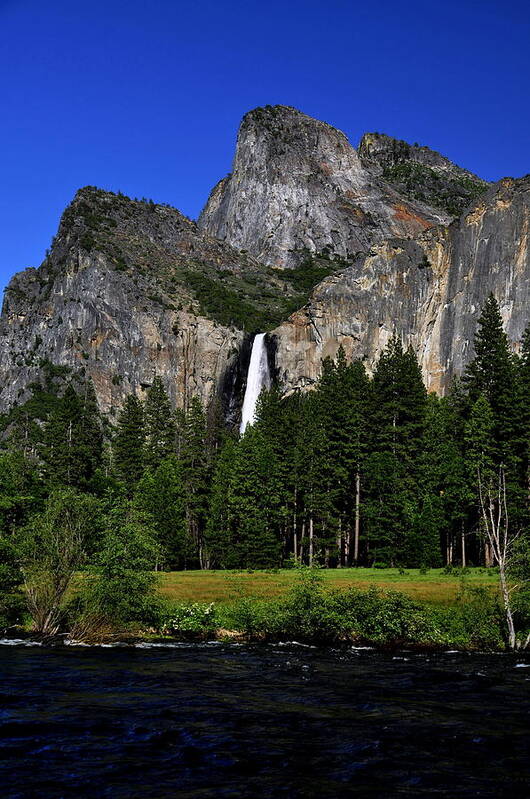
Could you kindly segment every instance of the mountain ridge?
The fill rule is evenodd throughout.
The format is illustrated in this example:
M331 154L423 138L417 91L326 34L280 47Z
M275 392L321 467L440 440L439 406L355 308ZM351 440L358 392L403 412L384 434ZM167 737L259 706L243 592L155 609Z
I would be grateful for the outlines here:
M499 296L511 339L517 341L530 299L530 267L528 251L528 179L506 179L491 186L436 152L376 134L365 134L359 156L341 131L286 106L254 109L242 119L234 172L216 185L197 223L171 207L89 187L81 188L65 211L47 257L40 267L15 274L7 287L0 322L0 411L24 402L48 362L92 378L101 408L112 416L130 391L141 396L156 375L163 378L174 406L184 407L195 394L207 405L227 385L227 375L239 374L239 386L244 382L245 358L241 354L250 334L257 330L275 331L277 370L284 391L313 384L322 358L344 343L349 354L372 365L394 329L418 350L425 377L432 388L444 391L452 375L462 369L470 352L473 321L486 288ZM458 195L466 210L456 218L419 200L410 200L382 176L385 169L415 164L471 181L478 193L471 199ZM419 175L411 178L416 190L432 191ZM454 322L456 307L464 320L460 329Z

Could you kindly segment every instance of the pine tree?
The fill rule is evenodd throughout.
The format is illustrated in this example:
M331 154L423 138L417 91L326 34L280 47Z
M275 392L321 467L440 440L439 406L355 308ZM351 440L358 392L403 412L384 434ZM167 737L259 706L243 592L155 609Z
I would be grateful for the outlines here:
M212 523L215 519L216 530L210 523L208 537L217 561L223 568L264 568L279 565L281 551L281 529L278 516L279 506L279 482L277 476L277 466L272 449L257 426L250 426L237 444L228 446L229 459L222 455L216 474L212 502Z
M45 462L47 479L53 484L76 487L85 490L89 487L97 469L101 463L103 439L100 419L93 387L90 382L83 386L82 396L78 394L70 384L66 389L64 395L52 413L45 427L43 458Z
M366 467L368 479L366 505L367 527L371 557L393 565L406 562L413 546L407 539L413 534L416 519L420 510L419 503L420 463L426 419L427 395L417 360L412 349L403 350L400 340L394 335L381 355L374 373L369 414L371 428L370 445L371 452L367 460Z
M466 535L467 505L469 500L463 452L463 432L452 395L441 399L432 393L428 399L425 434L420 467L421 480L420 487L420 494L422 505L421 518L427 513L428 523L425 529L431 531L431 537L426 535L431 556L425 554L423 562L431 566L437 565L442 551L446 563L451 565L458 557L465 566L466 556Z
M504 330L499 308L494 296L490 294L480 315L474 344L475 356L466 369L463 380L468 400L466 414L468 419L473 405L481 395L488 401L493 417L493 434L494 456L497 467L502 466L505 474L509 500L510 518L516 526L523 527L526 516L525 454L526 432L524 428L524 415L521 411L521 391L517 361L511 352L507 336Z
M12 535L27 522L30 514L41 508L44 497L44 487L39 477L37 465L20 451L12 449L0 453L0 534Z
M184 418L183 437L180 456L182 464L185 510L186 526L188 539L193 542L200 567L208 568L208 556L204 544L204 535L208 502L208 494L211 472L207 447L207 438L206 417L199 397L194 397Z
M518 434L519 423L516 404L517 386L517 369L503 325L498 304L494 296L490 294L479 318L474 344L475 356L466 369L463 379L463 384L467 391L469 411L481 394L487 399L492 411L494 420L494 436L498 459L504 461L506 465L513 457L512 445Z
M491 406L494 416L499 417L510 403L507 395L511 391L514 375L513 362L511 358L508 341L503 325L498 304L493 294L490 294L478 320L478 326L474 342L475 357L466 368L463 380L465 387L473 404L481 394L487 399ZM496 424L503 420L496 418Z
M156 377L148 391L144 407L145 443L145 463L147 467L156 469L163 459L175 452L175 438L176 430L174 416L168 396L160 378Z
M475 483L477 474L480 470L483 479L487 482L495 478L495 441L494 437L495 423L493 411L489 402L485 395L481 394L473 405L469 420L465 427L466 458L469 475Z
M134 395L130 393L126 398L118 419L117 429L113 441L114 465L117 474L131 490L140 479L144 469L145 443L144 412L142 402Z
M330 493L327 489L326 477L328 470L326 450L326 436L320 415L319 403L315 391L303 398L301 406L301 416L296 443L295 458L295 467L298 478L300 498L300 517L301 525L298 548L300 562L313 565L321 560L329 541L328 534L329 520L333 512Z
M279 502L278 517L282 532L282 548L284 556L289 557L293 552L295 534L293 525L296 525L296 509L298 490L294 460L296 433L299 415L299 396L284 398L276 385L269 390L262 390L257 404L255 424L272 450L276 465L276 476Z
M361 465L366 445L366 434L365 415L368 396L368 380L362 363L348 364L342 347L339 347L336 362L326 359L323 363L322 376L317 387L316 395L325 437L325 473L322 477L326 484L332 510L330 518L330 534L335 537L333 542L339 565L349 565L357 548L355 535Z
M184 477L182 461L172 454L164 459L156 470L146 472L138 483L134 497L134 506L148 516L150 528L155 532L160 554L160 568L183 569L196 563L196 554L194 545L187 535L186 524Z
M217 458L213 472L205 533L205 547L208 553L211 568L223 567L227 564L236 563L231 551L232 541L231 509L227 500L230 489L232 472L237 444L233 437L228 437L224 442Z
M472 407L469 419L465 427L466 461L469 482L474 498L474 502L478 524L480 524L480 495L491 490L497 481L497 471L499 467L496 457L495 426L495 417L490 404L485 395L481 394ZM492 565L492 558L487 546L484 554L487 567Z
M530 503L530 325L526 328L521 345L521 353L519 375L519 401L518 405L520 414L522 433L522 448L521 467L523 478L523 496L526 500L525 504L527 512L526 519L526 527L529 528L528 510Z

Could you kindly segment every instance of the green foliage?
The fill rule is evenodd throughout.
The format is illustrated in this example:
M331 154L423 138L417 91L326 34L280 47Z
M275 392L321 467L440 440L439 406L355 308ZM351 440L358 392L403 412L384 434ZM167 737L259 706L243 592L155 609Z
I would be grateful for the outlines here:
M210 564L205 548L204 539L208 508L208 496L211 472L206 417L200 400L194 396L187 413L182 418L179 443L185 522L186 538L189 545L187 549L187 559L193 550L197 553L200 567Z
M145 464L151 468L156 468L162 460L174 452L176 428L170 401L160 378L156 376L148 391L144 408L144 418L145 440L144 450Z
M148 518L160 547L160 565L164 568L185 568L189 562L195 563L195 551L191 541L188 537L186 525L186 506L184 468L182 462L174 455L170 455L162 461L156 469L145 472L138 484L134 496L134 506Z
M397 562L406 562L412 566L412 558L417 559L414 530L416 524L427 518L427 509L420 504L420 467L427 413L427 396L416 357L411 348L404 351L400 340L394 335L379 359L374 373L369 414L371 423L370 452L366 465L368 497L366 504L367 530L373 557L393 565Z
M155 593L156 580L153 571L158 555L156 536L145 520L127 501L114 498L106 517L101 545L89 570L89 575L76 601L74 619L78 629L92 632L94 628L108 628L114 631L126 630L133 624L158 624L160 612L160 605Z
M200 306L202 314L228 327L234 326L249 332L255 332L266 329L279 320L277 311L275 315L270 315L259 309L249 301L242 298L241 293L230 289L213 279L201 273L188 270L185 275L186 282L190 285Z
M71 384L67 387L63 397L56 403L49 417L44 430L44 445L41 453L45 464L46 477L51 484L57 486L70 486L84 490L88 489L101 462L103 441L102 429L94 390L91 383L84 383L79 395Z
M0 533L0 630L4 630L8 627L21 622L25 608L24 598L20 588L23 577L19 566L14 539Z
M296 584L283 600L265 601L249 597L242 589L229 607L218 611L218 621L250 639L294 641L320 645L327 644L354 643L393 647L411 645L433 647L457 646L468 649L502 650L505 645L504 618L496 596L486 590L463 587L456 605L435 607L417 602L397 591L383 591L375 587L365 590L325 591L320 573L315 569L300 569ZM521 611L521 622L528 624L528 605L525 618Z
M454 216L460 216L464 209L487 190L488 184L463 175L441 174L435 170L423 164L401 161L383 169L383 178L389 182L398 186L403 193L407 196L441 209Z
M212 633L218 628L218 617L215 607L213 603L206 604L200 603L188 603L184 604L179 604L168 609L161 625L161 633L177 637L189 635L194 636L198 635L202 637Z
M442 615L441 622L445 636L451 641L457 644L465 645L480 649L493 650L504 648L506 642L505 619L498 597L486 589L478 587L469 587L463 582L456 607Z
M346 267L347 263L339 259L332 260L325 254L312 254L307 252L306 256L302 263L298 266L285 270L282 274L283 279L292 285L298 295L301 295L301 299L300 306L304 304L306 299L313 288L319 283L327 277L340 269Z
M383 592L374 587L365 591L350 591L334 595L331 600L334 613L341 621L343 628L349 629L359 639L372 643L395 645L409 643L436 643L436 629L426 608L403 594L393 591Z
M300 567L297 581L284 602L280 603L277 619L277 634L284 638L291 639L299 639L310 642L331 643L340 638L341 628L341 623L334 613L328 597L324 592L322 578L317 568Z
M19 451L11 449L0 453L0 534L13 534L26 523L31 513L40 508L43 500L43 487L39 477L36 463Z
M235 447L229 444L230 460L223 459L214 479L213 505L208 534L209 547L215 562L226 568L245 567L264 568L278 564L280 549L276 522L280 505L280 490L274 450L258 428L250 427Z
M192 290L203 314L226 326L234 326L252 333L270 329L306 303L313 288L326 277L344 267L348 264L337 257L333 259L326 253L313 254L303 250L301 263L298 267L281 270L270 268L262 274L249 270L239 275L226 270L222 273L208 274L203 271L181 270L181 277Z
M49 636L57 634L61 628L64 601L75 574L83 564L97 537L98 503L95 498L79 494L71 489L55 489L47 499L43 512L35 515L15 539L17 554L24 581L25 595L28 608L36 632Z
M475 471L480 464L476 450L472 445L471 439L480 435L481 441L478 446L483 448L483 466L488 465L488 478L502 467L505 473L508 490L508 507L511 523L519 530L527 527L530 521L527 498L528 460L528 443L529 439L526 409L528 402L524 389L525 370L524 341L522 364L513 357L503 325L498 304L491 293L480 315L474 344L475 356L466 369L463 381L466 392L466 400L463 404L463 414L468 419L467 430L468 457L473 463ZM472 430L470 425L482 425L482 430ZM476 495L476 478L473 490Z
M114 463L117 475L128 486L132 489L142 476L145 456L145 434L143 405L137 397L131 394L126 397L123 408L119 414L117 428L113 441Z

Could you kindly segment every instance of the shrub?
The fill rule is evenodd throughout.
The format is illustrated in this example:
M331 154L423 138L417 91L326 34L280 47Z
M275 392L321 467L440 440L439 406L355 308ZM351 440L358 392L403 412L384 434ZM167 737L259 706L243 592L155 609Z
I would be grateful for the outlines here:
M489 589L482 587L469 587L463 584L458 595L456 604L447 616L449 637L457 643L461 641L466 645L470 645L476 648L491 650L503 649L506 638L505 629L505 618L497 595L493 595Z
M206 604L200 603L178 604L167 611L161 626L161 632L168 635L195 634L205 634L213 632L218 625L218 620L216 610L214 603Z
M436 626L426 607L419 604L405 595L395 591L385 592L375 587L364 591L351 590L333 594L332 598L335 614L342 618L344 627L353 637L373 643L384 644L417 643L437 642L439 637Z
M341 637L343 626L342 621L328 595L324 590L322 576L318 568L298 567L298 579L284 601L280 603L277 623L279 628L278 632L282 637L293 638L299 638L306 641L313 641L322 643L334 641Z
M50 494L43 512L34 516L21 534L18 544L18 556L20 561L28 610L32 618L35 631L46 636L56 635L62 626L64 601L75 574L81 566L86 556L86 548L94 529L94 517L98 503L91 497L79 494L72 489L57 489Z
M70 609L71 625L71 637L77 640L96 639L101 632L117 634L128 631L135 625L160 627L161 603L156 593L156 578L152 571L158 552L153 532L143 520L127 502L122 502L107 515L102 544L89 571L88 577Z
M22 581L22 575L18 567L15 549L11 539L0 535L0 629L5 629L22 621L25 607L24 598L19 586Z
M276 602L259 600L246 596L241 596L228 608L220 616L221 626L241 633L250 639L261 639L265 637L275 638L279 636L281 628L281 604Z

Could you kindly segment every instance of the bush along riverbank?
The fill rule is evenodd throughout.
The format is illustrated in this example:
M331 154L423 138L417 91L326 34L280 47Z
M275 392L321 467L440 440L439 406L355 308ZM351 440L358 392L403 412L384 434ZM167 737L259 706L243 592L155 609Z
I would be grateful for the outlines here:
M338 590L326 588L321 569L303 567L298 569L293 585L286 595L271 601L248 596L244 581L233 578L232 599L227 604L165 602L154 592L144 594L141 602L135 602L131 596L120 601L113 591L106 611L101 595L94 601L94 585L87 587L66 604L61 616L61 625L52 636L40 636L44 643L76 642L92 644L104 642L150 640L199 642L209 640L234 641L245 643L296 642L320 646L368 645L378 648L410 648L418 650L441 650L449 648L467 651L503 651L508 649L509 633L501 600L495 591L482 587L467 587L464 581L455 603L445 605L435 605L416 601L398 591L375 588ZM515 611L519 648L523 648L530 626L530 601L521 596ZM21 628L12 628L12 634L21 635Z

